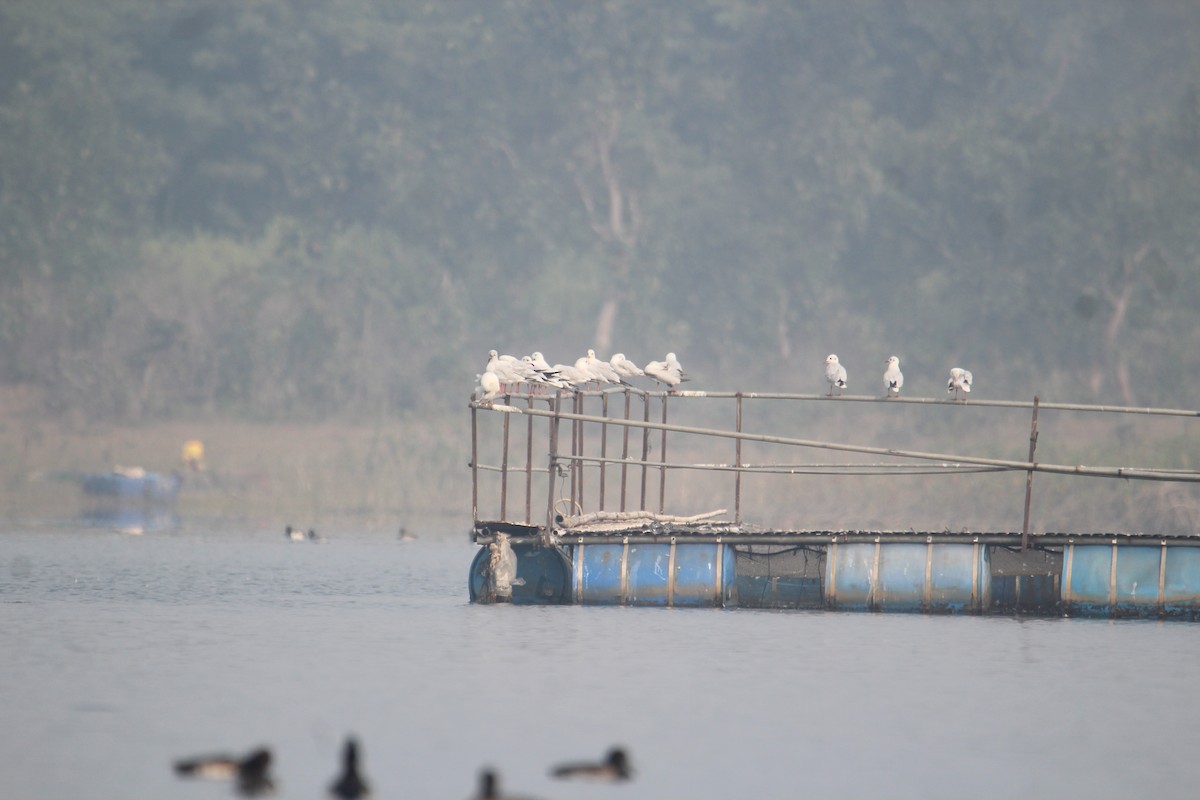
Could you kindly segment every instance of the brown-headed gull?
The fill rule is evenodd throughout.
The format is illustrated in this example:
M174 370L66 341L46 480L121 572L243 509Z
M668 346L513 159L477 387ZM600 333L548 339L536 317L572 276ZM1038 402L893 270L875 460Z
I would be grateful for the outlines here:
M574 389L578 389L583 387L593 379L589 372L575 367L571 365L555 364L551 369L557 374L560 380L565 381L569 388Z
M955 399L959 399L959 392L966 394L970 393L973 380L973 376L971 372L963 368L955 367L950 370L950 377L947 386L947 391L955 393Z
M613 370L624 378L641 377L645 375L644 371L633 362L627 359L623 353L616 353L611 358L609 363Z
M480 388L483 392L482 399L484 402L491 403L500 391L501 385L499 377L493 372L489 370L483 373L479 378L480 384Z
M608 383L624 383L622 376L617 373L609 363L602 360L597 357L594 349L589 349L584 357L575 363L578 368L583 361L582 368L594 375L598 381Z
M835 386L839 391L846 387L847 383L847 372L844 366L840 364L837 354L829 354L825 360L825 377L830 385L830 390L826 396L832 396Z
M489 351L489 359L484 370L494 373L501 383L505 391L509 391L509 384L519 384L530 380L522 368L524 365L518 366L519 362L514 357L507 355L499 355L495 349Z
M544 369L537 368L533 355L527 355L522 358L522 362L527 365L531 372L531 378L535 383L548 385L557 388L567 388L566 382L561 380L557 373L547 364Z
M669 391L673 391L679 383L690 380L684 373L680 364L673 353L668 353L664 361L650 361L643 369L645 375L667 386Z
M554 370L548 363L540 351L534 351L530 357L532 363L535 369L544 372L549 372Z
M885 384L887 397L890 397L894 395L898 396L903 385L904 377L899 367L899 358L896 356L890 356L886 363L887 367L883 377Z
M679 374L681 382L685 382L690 380L690 377L686 375L680 363L677 359L675 353L669 352L666 356L665 360L669 368Z

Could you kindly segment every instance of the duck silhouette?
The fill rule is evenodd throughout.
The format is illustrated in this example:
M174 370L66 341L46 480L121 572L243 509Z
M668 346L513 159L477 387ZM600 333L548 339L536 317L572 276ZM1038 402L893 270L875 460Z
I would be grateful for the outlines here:
M550 771L553 777L564 779L581 779L598 781L617 782L632 779L632 771L625 751L619 747L614 747L609 750L604 760L598 763L590 762L582 762L566 763L555 767Z
M272 757L269 749L263 747L254 750L244 757L240 758L226 755L218 755L183 759L175 762L174 769L179 776L197 778L235 781L235 789L241 796L252 797L273 792L275 787L269 773Z
M330 796L339 800L360 800L369 796L370 792L369 786L358 771L358 746L355 737L347 737L343 750L342 761L342 771L340 775L330 787L329 792Z
M480 784L478 793L471 796L470 800L533 800L533 798L518 795L504 794L500 791L498 774L494 769L486 768L480 771Z
M285 526L285 538L290 541L298 542L309 541L317 541L319 538L314 529L310 528L306 534L302 529L294 528L290 525Z

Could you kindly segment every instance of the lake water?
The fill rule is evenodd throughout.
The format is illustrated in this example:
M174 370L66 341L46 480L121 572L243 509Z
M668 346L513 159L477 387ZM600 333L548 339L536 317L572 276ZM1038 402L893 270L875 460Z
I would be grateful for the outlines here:
M479 767L495 766L507 791L541 798L1066 798L1193 797L1200 782L1200 696L1192 670L1200 664L1200 628L1189 622L1121 622L734 610L477 606L467 601L467 573L474 550L465 533L407 541L351 529L327 532L323 544L288 543L278 528L184 523L179 529L137 536L74 525L12 525L0 531L0 796L7 798L219 798L232 796L225 784L177 780L171 770L173 758L272 746L280 798L320 798L337 771L336 756L344 734L357 733L375 798L465 798L474 792ZM563 784L546 776L550 764L596 757L617 742L629 749L637 779L622 786Z

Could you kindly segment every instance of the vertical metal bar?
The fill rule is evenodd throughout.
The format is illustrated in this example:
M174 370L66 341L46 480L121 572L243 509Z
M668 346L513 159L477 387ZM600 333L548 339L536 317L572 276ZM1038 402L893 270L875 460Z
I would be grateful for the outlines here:
M531 505L532 495L532 463L533 441L533 416L529 415L527 420L526 455L525 471L526 475L525 492L525 516L524 521L527 525L532 523ZM528 407L532 410L534 405L534 401L531 395L528 399Z
M607 422L601 422L601 440L599 473L599 489L598 508L603 511L605 507L605 488L606 466L607 442ZM602 415L606 421L608 414L608 393L602 394Z
M1069 607L1072 597L1072 578L1074 549L1075 545L1070 540L1065 549L1065 562L1060 590L1060 596L1064 607Z
M644 511L646 507L647 471L648 467L647 464L649 452L649 444L650 428L643 428L643 432L641 476L641 495L639 509ZM648 393L643 395L644 415L644 421L649 423L650 415L650 401Z
M1027 552L1028 547L1030 506L1034 472L1031 468L1027 473L1024 509L1024 514L1021 541L1021 553ZM1037 423L1038 419L1039 397L1035 396L1033 404L1029 452L1028 461L1033 465L1035 456L1038 433Z
M879 537L875 537L874 546L873 560L870 574L867 605L869 610L878 610L879 597L878 590L879 570L881 551L881 542Z
M742 440L739 436L735 441L735 523L740 523L740 507L742 476L741 470ZM743 394L739 391L736 396L736 431L739 435L742 431L743 415Z
M927 546L926 561L924 575L924 586L922 606L922 610L926 612L931 611L932 603L932 566L934 547L931 536L926 537Z
M715 566L715 584L714 589L717 607L724 607L724 587L723 583L724 565L724 556L725 546L719 536L716 541Z
M477 434L477 413L478 409L472 406L471 411L471 456L472 478L472 503L473 523L477 523L479 519L478 510L478 457Z
M627 461L629 453L629 443L630 427L624 424L623 429L622 466L621 469L621 491L620 510L625 512L626 508L627 468L628 466ZM625 389L624 418L627 422L630 418L631 393L628 388Z
M580 428L581 424L579 420L572 420L571 462L570 466L571 484L571 491L570 495L571 507L567 513L574 514L575 505L580 494L579 485L581 478L580 474L579 445ZM582 414L582 395L577 393L574 398L573 410L576 415Z
M676 586L676 555L677 545L674 537L671 538L669 550L667 593L666 605L671 608L674 604L674 598Z
M836 608L837 604L837 555L838 547L836 538L834 538L827 549L826 554L829 565L829 574L828 585L825 592L826 606L831 610Z
M547 471L547 512L546 525L543 531L542 538L543 546L549 546L551 542L551 536L554 529L554 505L555 483L558 467L557 461L560 419L559 414L561 395L557 393L550 404L554 415L548 419L549 437Z
M584 513L584 491L586 476L586 463L583 459L585 452L585 441L584 436L586 424L582 421L578 421L578 454L579 458L576 462L578 465L578 509L580 514ZM584 412L584 398L580 395L578 406L578 413L582 415Z
M629 596L628 573L630 544L629 546L628 536L624 536L622 542L622 551L620 567L620 605L628 604Z
M972 571L971 604L973 610L981 610L982 606L981 593L981 574L982 570L981 566L980 547L978 538L974 538L972 557L973 558Z
M663 466L660 467L660 485L659 514L665 513L665 496L666 474L667 470L665 465L667 456L667 431L664 426L662 431L660 453L660 462ZM662 399L662 424L665 426L668 421L668 413L667 394L664 393Z
M1165 615L1165 583L1166 575L1165 575L1167 555L1167 546L1165 538L1161 543L1158 583L1158 596L1157 601L1158 611L1160 615Z
M1111 548L1111 556L1110 569L1109 588L1108 597L1109 595L1110 616L1117 617L1117 572L1118 550L1117 540L1113 538Z
M581 605L583 604L583 586L585 546L581 543L577 543L574 547L573 554L575 561L574 577L576 602Z
M501 489L500 508L500 517L501 521L507 521L507 496L508 474L511 414L504 412L502 427ZM506 395L505 400L505 405L509 405L511 401L510 397Z

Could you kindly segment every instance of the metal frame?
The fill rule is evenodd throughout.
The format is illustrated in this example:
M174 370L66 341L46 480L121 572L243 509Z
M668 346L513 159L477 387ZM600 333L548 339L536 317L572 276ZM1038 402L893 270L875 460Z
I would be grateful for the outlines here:
M732 472L733 526L742 525L743 474L904 474L940 472L1026 472L1024 515L1020 533L962 534L970 541L1010 546L1018 535L1021 548L1065 545L1064 537L1081 534L1032 534L1029 516L1034 473L1173 482L1200 482L1200 471L1116 466L1112 467L1043 463L1036 461L1039 409L1199 418L1200 411L1056 403L984 400L963 401L913 397L898 398L733 392L647 392L625 387L623 403L609 403L614 390L561 393L540 399L529 395L523 407L511 405L511 394L494 403L471 402L472 515L476 536L488 537L488 525L504 524L536 528L547 545L559 537L576 542L613 541L611 536L560 531L556 521L556 505L567 502L566 514L585 512L589 501L587 471L593 468L598 474L597 508L604 510L609 504L609 465L620 464L620 511L630 510L630 467L640 467L640 495L636 510L652 513L648 479L651 468L659 471L657 514L666 514L667 472L713 471ZM749 401L874 402L1032 409L1028 460L1024 461L866 446L747 432L744 428L745 403ZM746 464L743 458L743 443L751 442L904 459L904 463L840 464ZM715 525L704 525L702 530L674 529L669 532L680 541L711 541L714 534L724 533L745 544L785 542L819 544L854 541L858 535L885 535L889 541L905 541L904 532L864 534L850 532L774 531L767 533L743 533ZM668 433L734 440L733 461L727 464L669 462L667 457ZM669 400L733 400L733 429L707 428L669 423ZM537 522L532 517L532 497L535 478L534 439L541 434L534 418L545 419L546 516ZM480 463L480 411L502 414L500 466ZM480 472L500 472L499 521L491 522L480 519ZM526 415L525 435L525 463L514 467L510 462L513 415ZM510 519L509 477L524 472L524 519ZM621 458L608 457L611 429L620 428ZM642 430L641 458L630 458L630 432ZM661 528L633 534L631 541L660 542ZM570 452L561 452L560 426L565 421L571 424ZM600 397L600 415L585 413L587 399ZM589 455L585 433L590 426L600 442ZM650 458L651 432L660 431L659 452ZM569 477L569 491L560 495L555 481ZM661 421L651 421L651 407L658 400ZM1130 535L1128 544L1141 544L1150 537ZM641 414L634 412L633 395L642 397ZM1180 538L1172 544L1198 547L1200 543ZM956 534L940 533L937 541L956 541ZM562 407L564 398L571 403L569 412ZM545 409L534 400L545 399Z

